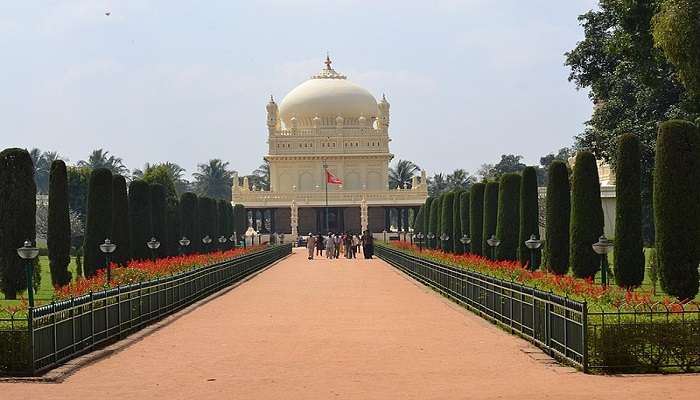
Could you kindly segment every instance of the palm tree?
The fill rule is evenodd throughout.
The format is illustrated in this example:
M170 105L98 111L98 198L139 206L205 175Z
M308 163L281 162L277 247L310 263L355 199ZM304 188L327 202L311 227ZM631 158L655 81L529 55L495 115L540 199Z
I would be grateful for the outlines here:
M447 175L446 179L447 185L447 190L463 189L467 189L477 180L463 169L454 170L452 174Z
M414 162L407 160L398 160L394 167L390 167L389 172L389 184L391 189L402 188L411 188L411 183L412 179L421 169Z
M78 162L78 166L83 167L87 167L91 169L102 168L106 168L115 174L126 175L129 170L123 163L122 159L109 154L109 151L105 151L101 148L93 151L88 158L88 160L82 160Z
M434 175L431 179L428 180L428 191L430 196L436 196L446 191L448 186L445 177L443 173L439 173Z
M48 193L49 179L51 164L56 160L61 158L57 152L50 151L46 152L41 152L39 148L34 148L29 151L33 163L34 169L35 182L37 189L37 193L44 194Z
M192 174L195 180L195 190L198 195L218 199L231 200L232 171L228 170L229 163L218 159L212 159L206 164L198 164L198 172Z
M250 182L258 188L266 191L270 191L270 166L267 160L262 164L248 176Z

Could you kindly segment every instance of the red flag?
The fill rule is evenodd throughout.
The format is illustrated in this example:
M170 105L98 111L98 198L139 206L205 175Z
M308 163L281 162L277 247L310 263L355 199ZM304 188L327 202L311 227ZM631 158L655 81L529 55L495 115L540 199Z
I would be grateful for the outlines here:
M326 169L327 183L330 184L343 184L342 180L338 178L333 175L327 170Z

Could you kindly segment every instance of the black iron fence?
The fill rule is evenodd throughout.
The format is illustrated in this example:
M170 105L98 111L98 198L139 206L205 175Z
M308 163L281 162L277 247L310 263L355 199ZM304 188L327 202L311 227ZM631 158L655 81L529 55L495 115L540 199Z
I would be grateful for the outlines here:
M24 323L13 318L0 322L5 327L0 330L0 372L4 369L5 373L30 375L39 374L81 354L88 352L104 344L118 340L137 330L225 287L239 281L291 253L291 245L278 245L238 257L232 260L159 279L110 289L30 309ZM7 326L11 322L14 326Z
M586 328L587 308L585 303L578 302L516 283L505 281L462 269L441 264L381 245L375 250L378 256L416 279L471 309L486 318L534 343L553 356L585 370L587 366L586 351Z

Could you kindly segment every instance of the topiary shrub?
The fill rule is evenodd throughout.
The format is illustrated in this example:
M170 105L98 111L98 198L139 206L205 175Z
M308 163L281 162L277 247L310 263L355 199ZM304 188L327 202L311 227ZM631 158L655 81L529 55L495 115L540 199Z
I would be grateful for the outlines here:
M239 241L241 240L247 228L247 212L245 208L242 204L236 204L234 208L235 229L234 231Z
M423 234L426 235L431 231L431 217L432 203L435 199L432 197L428 197L424 205L424 211L423 218L424 216L423 229ZM426 237L424 240L424 246L428 248L428 240Z
M524 244L533 234L538 240L540 236L539 231L539 211L538 196L537 173L535 167L526 167L522 172L522 177L519 198L519 218L518 259L522 265L529 265L531 261L531 250ZM535 262L539 264L538 258L536 254ZM532 264L529 269L533 269Z
M460 226L461 236L465 235L470 236L470 191L462 191L460 195L459 202ZM470 251L470 244L462 244L462 254ZM457 237L458 241L461 237Z
M425 204L422 204L419 208L417 213L415 214L413 222L413 230L416 234L419 232L423 232L424 230L423 226L424 220L424 214Z
M454 248L453 225L453 217L454 199L455 195L454 192L447 192L442 199L442 210L440 236L445 233L449 238L446 240L439 240L442 246L442 250L446 252L452 252Z
M644 272L645 262L643 250L642 229L641 176L641 159L639 138L632 134L625 134L619 138L617 158L616 177L616 214L615 237L614 264L615 279L618 286L625 288L635 288L640 286L644 278Z
M600 186L596 160L592 153L585 151L577 152L572 178L572 196L570 230L570 259L571 267L575 276L581 278L593 278L600 266L600 256L593 251L592 247L603 233L604 220L600 194Z
M469 194L469 230L471 239L470 252L477 255L483 255L483 223L485 189L485 184L481 183L476 183L471 186Z
M70 283L72 276L68 269L70 261L71 239L71 234L68 199L67 170L64 160L54 160L50 166L49 185L48 226L47 239L47 243L50 269L52 282L52 286L63 286Z
M501 176L498 197L498 209L496 234L497 238L501 240L500 246L496 247L496 258L500 260L517 260L517 250L519 246L518 240L519 230L519 206L520 186L521 178L519 174L513 173L508 173Z
M152 229L152 234L162 245L154 252L159 259L167 256L167 236L166 215L167 211L166 196L166 190L164 186L160 184L150 184L149 186L151 198L150 197Z
M464 246L460 240L463 234L462 231L461 215L460 211L461 201L461 196L464 191L462 190L455 190L454 193L453 205L452 220L453 228L452 226L453 247L452 251L456 254L464 254Z
M439 226L439 221L438 217L441 213L441 197L436 197L431 204L430 227L429 233L431 233L436 236L428 242L430 244L427 246L433 249L437 248L438 239L440 227Z
M129 186L129 219L131 254L131 258L137 260L145 260L150 258L150 251L146 244L152 238L152 228L151 207L150 203L151 197L149 184L141 180L133 180Z
M553 273L561 275L567 274L569 269L569 233L570 211L570 189L568 171L567 165L563 162L558 160L551 163L548 170L548 180L546 198L546 211L545 248L547 269Z
M9 148L0 152L0 289L8 300L13 300L17 298L17 294L27 288L25 276L26 263L17 256L17 248L22 247L26 240L33 241L36 236L36 189L32 159L27 150L16 148Z
M181 235L188 238L190 241L190 245L184 250L188 254L198 253L201 241L199 239L201 235L198 233L199 223L198 225L197 204L197 197L194 193L186 192L181 195L179 205Z
M86 278L95 275L98 269L105 268L106 257L100 250L99 245L112 235L112 174L110 170L105 168L97 168L92 171L90 178L88 189L87 216L84 243L84 262L83 267Z
M180 231L179 210L179 202L177 197L166 197L166 251L169 256L177 256L180 252L180 248L179 241L181 237Z
M125 178L120 175L114 175L112 181L112 233L110 239L118 246L111 257L112 262L125 266L131 255L129 212L127 187Z
M491 248L488 244L487 241L491 236L496 234L498 211L499 183L495 181L491 181L486 184L484 192L483 211L482 248L482 254L491 258L492 252Z
M654 174L654 203L656 234L656 252L661 286L665 292L682 300L694 298L698 292L698 264L700 233L699 229L700 215L700 141L697 128L687 121L672 120L662 123L659 127L656 151L656 164Z

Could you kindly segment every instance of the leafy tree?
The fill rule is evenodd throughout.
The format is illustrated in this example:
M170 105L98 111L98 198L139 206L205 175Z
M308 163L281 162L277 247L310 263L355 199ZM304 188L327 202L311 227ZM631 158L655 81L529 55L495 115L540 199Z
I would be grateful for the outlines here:
M459 239L464 235L470 236L470 191L463 191L460 195L460 205L459 209L460 221L460 226L461 236L456 238ZM463 244L461 249L463 253L470 251L470 245Z
M581 278L593 278L599 266L600 258L592 249L592 245L597 242L603 231L604 220L600 194L600 187L595 156L588 151L582 151L577 154L574 165L572 179L570 235L570 259L571 267L575 276Z
M470 252L477 255L483 255L483 248L482 248L484 240L483 230L484 222L484 207L485 189L486 185L483 183L476 183L470 188L469 197L469 230L471 239Z
M160 258L168 256L168 247L167 242L168 236L166 220L167 209L166 194L166 190L164 186L160 184L149 184L150 194L151 217L152 225L152 234L157 240L161 242L161 246L156 251L157 257Z
M549 179L548 180L546 202L546 219L545 244L546 264L549 271L559 275L565 275L569 269L569 239L570 207L570 186L567 166L563 161L555 160L549 165L548 172Z
M109 154L110 153L102 148L95 150L89 155L88 160L82 160L78 162L78 166L93 169L104 168L115 174L125 175L129 170L124 165L122 159Z
M463 234L462 231L461 215L460 211L461 201L461 196L464 191L462 190L453 191L454 195L453 203L452 220L452 241L453 247L449 250L454 253L459 254L464 254L464 246L460 240Z
M538 191L537 172L534 167L526 167L522 173L522 178L520 190L520 201L519 199L520 210L519 214L520 220L519 224L518 257L522 265L530 264L530 250L524 243L534 234L539 240L539 226L538 222L539 216ZM530 265L530 268L534 267Z
M463 169L456 169L450 174L446 175L447 190L455 191L468 189L472 184L476 182L476 178L472 176L467 172Z
M494 165L492 164L481 164L481 165L478 170L477 169L476 175L480 177L482 181L486 181L491 180L496 178L495 174Z
M105 256L100 250L99 245L112 235L112 174L109 169L103 168L97 168L92 171L90 178L88 190L87 216L86 231L84 241L84 272L86 277L90 277L96 274L97 270L105 267Z
M68 202L67 179L67 172L65 163L61 160L57 160L52 162L50 169L47 245L49 254L49 263L51 274L52 286L63 286L71 282L71 274L68 270L68 266L70 262L71 236L71 229Z
M660 5L660 9L653 19L653 36L655 45L662 49L668 60L675 66L679 80L683 83L686 88L697 96L700 96L700 3L696 0L663 0Z
M441 225L440 235L445 234L448 236L448 240L441 240L442 250L446 252L453 252L454 248L453 220L454 200L455 195L454 192L448 192L443 195L441 209L442 214L440 219Z
M520 207L519 202L521 180L521 176L516 173L508 173L501 176L498 194L498 208L496 234L497 238L501 240L501 244L496 249L496 258L500 260L517 260L517 252L519 245L519 211Z
M432 178L428 179L428 192L430 196L434 197L438 196L443 193L447 190L448 184L443 173L437 173Z
M499 183L495 181L491 181L486 184L484 192L483 209L482 249L482 255L491 256L491 248L488 244L487 241L491 236L496 234L498 211Z
M180 215L180 225L182 235L190 240L190 245L186 248L186 252L189 254L197 253L201 246L201 236L198 229L199 229L197 209L197 204L198 200L196 194L189 192L181 194L179 205Z
M495 177L499 177L505 174L510 173L516 173L521 171L527 166L521 162L523 156L521 155L508 154L508 155L505 154L501 156L501 160L493 166L493 173Z
M439 230L440 231L438 216L441 212L441 197L433 198L431 205L429 221L430 223L429 232L436 236L428 242L428 247L433 249L437 248L438 239L436 238L440 236Z
M645 258L643 253L642 232L640 162L639 138L632 134L626 134L620 137L617 159L616 182L616 213L614 261L616 282L618 286L631 289L641 285L644 277Z
M41 152L38 148L34 148L29 151L34 168L34 177L38 194L44 194L48 193L49 187L49 181L50 169L53 162L61 159L57 152Z
M117 245L116 249L111 257L112 262L120 265L125 266L129 260L132 253L130 238L129 209L126 179L120 175L113 175L112 180L112 232L110 237L111 241Z
M158 183L165 187L167 196L169 198L175 198L186 190L187 182L182 178L185 171L182 167L174 163L167 162L153 165L147 163L143 170L135 169L132 175L136 178L141 179L150 184Z
M253 171L251 175L248 175L249 183L251 185L253 185L257 188L268 191L270 190L270 167L269 163L266 159L265 162Z
M150 251L146 244L150 240L153 235L151 209L151 193L149 184L141 180L133 180L129 186L129 206L128 204L129 219L131 254L131 258L137 260L146 260L150 258Z
M665 292L682 300L693 299L698 292L699 277L698 272L700 232L700 188L698 184L700 177L700 140L697 127L687 121L675 121L663 122L659 127L658 142L656 155L657 161L654 179L654 199L656 223L656 258L660 274L661 285Z
M233 173L228 170L229 163L218 159L211 159L208 164L198 164L198 172L194 173L196 193L200 196L204 196L219 199L229 200L232 198L231 194L231 190Z
M540 165L545 168L547 168L555 161L561 161L567 163L569 158L575 154L574 150L568 147L564 147L559 149L556 153L552 152L547 155L540 158Z
M0 152L0 289L8 300L16 299L18 293L26 289L25 271L26 265L24 261L18 257L16 249L23 246L24 241L34 239L36 235L35 221L36 203L36 186L33 174L33 164L29 152L23 149L9 148Z
M406 189L411 188L412 178L421 170L419 166L408 160L398 160L395 165L389 168L389 185L391 189L401 188L402 189Z
M88 184L91 171L89 168L68 166L67 168L68 182L68 193L69 209L76 212L80 217L81 221L85 222L86 214L87 202Z

